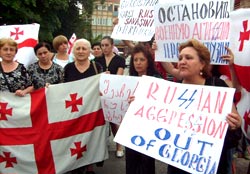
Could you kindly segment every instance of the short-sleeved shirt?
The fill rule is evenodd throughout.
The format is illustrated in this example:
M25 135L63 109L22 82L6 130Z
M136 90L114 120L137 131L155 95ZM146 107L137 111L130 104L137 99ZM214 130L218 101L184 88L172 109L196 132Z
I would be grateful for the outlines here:
M79 72L75 65L75 62L72 62L68 64L64 67L64 82L67 82L74 81L89 77L97 74L97 73L101 73L102 71L103 70L101 65L97 62L91 61L89 68L85 71L83 73ZM96 72L95 68L94 67L94 62L96 66L96 68L98 72Z
M10 72L4 72L0 72L0 90L3 91L8 91L14 93L15 93L16 90L23 90L30 86L32 86L32 83L31 78L27 70L26 69L23 64L19 63L16 69ZM3 73L5 74L6 80L5 79L3 75ZM7 84L6 82L7 79Z
M28 67L28 71L31 76L32 82L35 89L39 89L40 88L45 87L46 83L53 84L58 84L63 82L63 68L59 65L53 62L50 68L48 69L43 69L40 67L38 62L35 62Z
M125 59L122 57L118 55L115 55L111 60L108 66L106 63L105 57L104 55L101 57L95 58L95 61L99 63L100 63L103 68L104 71L110 71L111 74L117 74L117 72L119 68L123 68L124 70L125 66Z

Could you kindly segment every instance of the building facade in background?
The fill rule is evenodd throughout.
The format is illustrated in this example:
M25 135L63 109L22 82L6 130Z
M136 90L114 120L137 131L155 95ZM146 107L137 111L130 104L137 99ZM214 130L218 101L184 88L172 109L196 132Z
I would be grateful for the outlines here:
M92 18L92 31L93 37L98 37L96 36L101 35L103 36L108 35L110 36L113 30L113 19L117 17L118 17L118 11L120 0L106 0L103 5L102 3L101 5L100 1L95 1L94 4L94 8Z

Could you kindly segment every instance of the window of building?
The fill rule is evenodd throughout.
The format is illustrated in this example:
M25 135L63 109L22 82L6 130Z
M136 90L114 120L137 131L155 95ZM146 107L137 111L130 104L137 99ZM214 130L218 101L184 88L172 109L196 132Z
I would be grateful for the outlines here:
M114 11L117 12L118 12L119 6L117 5L114 6Z
M108 11L112 12L113 10L113 5L112 4L108 6Z
M108 9L107 5L102 5L102 10L103 10L107 11Z

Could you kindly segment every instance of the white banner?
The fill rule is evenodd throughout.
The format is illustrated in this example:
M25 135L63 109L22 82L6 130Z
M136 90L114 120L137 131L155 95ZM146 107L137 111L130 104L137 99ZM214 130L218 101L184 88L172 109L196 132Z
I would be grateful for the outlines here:
M127 76L119 75L105 74L101 74L100 81L100 85L99 87L102 94L101 99L102 106L105 118L106 121L114 123L120 125L125 114L129 106L128 101L129 96L133 96L136 89L138 85L140 77Z
M221 0L211 1L189 0L159 0L159 3L155 7L154 13L155 25L155 39L157 43L158 48L156 52L156 61L171 62L178 62L178 50L179 44L188 40L192 38L196 39L204 43L210 51L211 55L211 64L227 64L220 56L227 53L225 46L229 46L230 18L229 20L230 8L230 0L223 1Z
M125 40L142 41L150 41L153 36L155 31L154 24L154 5L158 3L158 0L147 1L129 0L121 0L120 3L118 16L119 20L118 24L115 26L113 31L111 37L115 39Z
M164 162L182 169L191 173L209 173L211 170L216 172L228 125L225 119L228 112L230 113L235 89L231 88L215 87L210 86L190 85L172 82L152 77L144 76L140 80L135 95L135 100L131 103L114 140L119 143L125 146Z

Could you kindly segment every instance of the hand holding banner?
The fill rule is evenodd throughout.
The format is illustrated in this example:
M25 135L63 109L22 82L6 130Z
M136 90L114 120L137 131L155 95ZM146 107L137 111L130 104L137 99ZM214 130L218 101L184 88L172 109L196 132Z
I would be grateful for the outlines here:
M184 84L171 82L152 77L144 76L140 79L135 95L135 101L132 102L115 137L115 141L125 146L150 156L164 162L182 169L191 173L208 173L212 171L216 172L228 125L225 119L227 113L231 112L232 100L233 102L234 89L230 88L216 87Z

